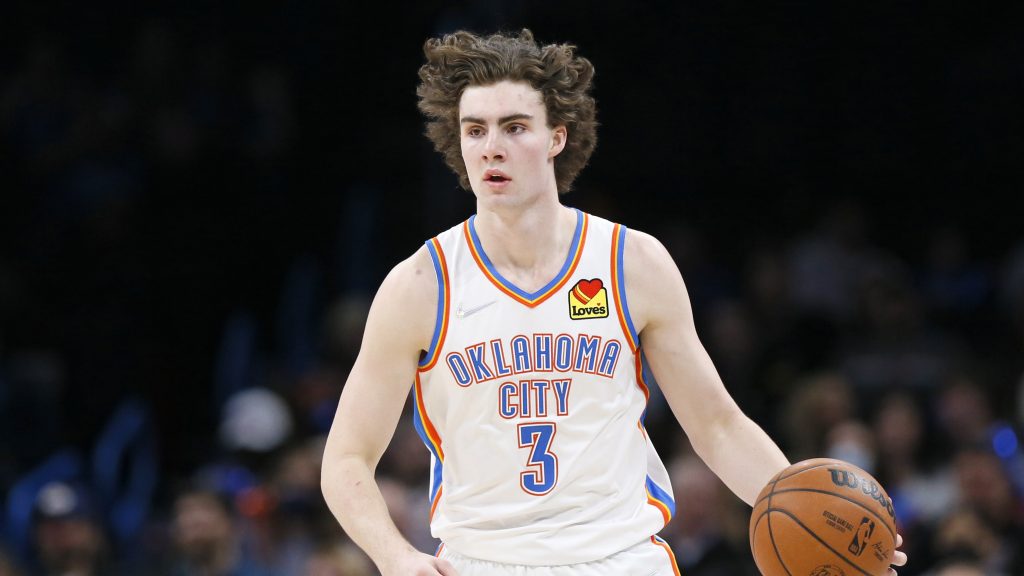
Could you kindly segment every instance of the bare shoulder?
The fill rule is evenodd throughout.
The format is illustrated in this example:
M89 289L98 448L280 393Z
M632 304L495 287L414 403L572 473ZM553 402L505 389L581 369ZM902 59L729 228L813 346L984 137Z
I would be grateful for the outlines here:
M425 244L419 248L416 252L396 265L388 276L394 282L401 281L408 292L420 293L425 288L433 288L436 297L437 284L433 261Z
M689 315L689 302L681 275L671 255L662 243L652 235L628 228L624 246L623 263L626 289L631 315L637 330L642 332L651 317L663 317L668 310L680 310Z
M371 308L369 322L381 322L395 338L424 349L428 346L434 327L437 311L437 301L439 289L432 259L427 249L424 245L412 255L394 266L381 285L375 297Z
M624 264L628 267L632 264L638 267L644 266L664 264L666 259L671 264L671 257L662 243L652 235L635 229L627 229L624 250L625 260Z
M656 291L666 287L666 281L670 285L681 279L678 269L668 251L661 242L652 235L639 231L628 229L624 246L623 264L627 287L630 291L629 296L633 295L633 287L638 288L637 295L642 296L648 294L650 290Z

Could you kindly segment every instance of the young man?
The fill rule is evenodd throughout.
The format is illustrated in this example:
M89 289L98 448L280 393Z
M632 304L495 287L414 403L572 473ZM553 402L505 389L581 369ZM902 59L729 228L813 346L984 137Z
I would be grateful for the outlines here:
M696 451L737 495L752 505L759 491L788 461L771 439L742 413L727 392L695 332L685 285L669 254L655 238L561 205L559 198L585 164L595 145L595 105L590 93L593 66L567 45L539 46L525 29L520 35L480 37L462 32L427 41L418 96L429 121L428 136L478 202L476 215L440 235L391 271L374 299L359 356L348 379L327 444L322 479L326 500L346 531L370 555L385 576L586 576L668 576L679 573L669 547L655 536L675 510L667 474L642 427L648 391L642 364L647 363ZM393 433L412 381L416 424L433 457L431 530L443 543L437 558L419 553L403 539L391 521L374 479L374 470Z

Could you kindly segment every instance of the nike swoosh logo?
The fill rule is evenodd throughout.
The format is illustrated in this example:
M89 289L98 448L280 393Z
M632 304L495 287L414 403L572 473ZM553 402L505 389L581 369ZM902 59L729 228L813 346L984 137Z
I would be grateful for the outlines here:
M461 303L456 311L456 316L459 318L463 318L467 316L471 315L495 303L497 301L491 301L468 309L464 309Z

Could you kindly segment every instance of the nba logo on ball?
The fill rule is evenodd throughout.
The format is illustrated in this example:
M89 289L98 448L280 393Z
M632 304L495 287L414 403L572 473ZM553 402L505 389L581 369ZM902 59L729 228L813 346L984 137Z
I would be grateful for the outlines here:
M603 283L600 279L580 280L568 293L569 314L571 319L577 320L608 317L609 311L607 296L607 290L603 287Z
M857 556L861 555L866 547L869 540L875 529L875 522L865 516L861 521L860 526L848 548L849 552Z

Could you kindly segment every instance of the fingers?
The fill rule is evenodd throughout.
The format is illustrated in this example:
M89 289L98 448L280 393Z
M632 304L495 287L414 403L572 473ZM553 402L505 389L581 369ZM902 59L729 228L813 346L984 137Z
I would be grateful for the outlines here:
M896 550L892 562L893 566L903 566L908 562L908 557L906 553ZM901 534L897 534L896 539L896 547L898 548L903 545L903 538ZM896 570L892 568L888 568L888 576L896 576L897 574Z
M437 559L435 565L439 572L443 576L458 576L458 574L454 567L447 561L442 559Z
M907 554L903 552L896 551L893 559L892 564L896 566L902 566L906 565L908 558Z

